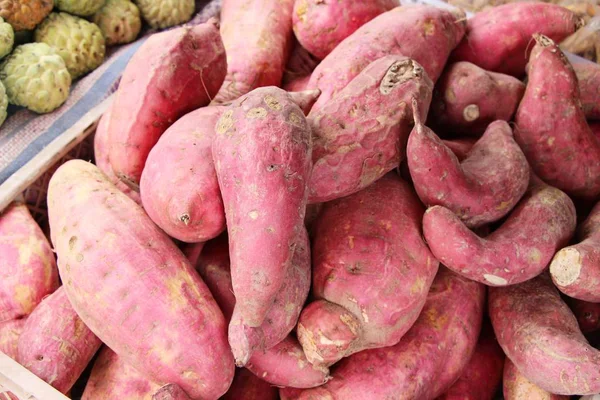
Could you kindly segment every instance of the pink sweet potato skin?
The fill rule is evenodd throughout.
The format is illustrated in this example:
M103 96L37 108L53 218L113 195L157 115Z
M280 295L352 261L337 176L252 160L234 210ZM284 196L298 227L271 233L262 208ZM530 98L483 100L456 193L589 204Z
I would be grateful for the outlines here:
M269 309L284 280L293 255L293 247L302 229L308 193L308 183L310 178L312 141L310 128L301 109L296 105L285 91L274 87L258 88L233 102L218 121L212 151L225 209L229 242L233 288L237 301L236 306L248 326L257 327L262 324Z
M50 245L44 234L31 215L25 204L14 202L7 207L0 215L0 322L20 318L31 313L44 297L57 289L59 285L58 274L54 254Z
M519 400L523 399L532 400L567 400L571 397L549 393L531 382L521 374L512 362L507 358L504 365L503 378L503 394L505 400Z
M127 364L115 353L107 347L103 347L100 351L99 355L94 364L91 375L86 385L85 390L82 396L82 400L152 400L152 394L159 389L159 385L150 381L135 369Z
M572 11L558 5L539 2L515 2L508 4L502 5L477 14L468 21L466 33L463 40L454 51L451 57L451 61L467 61L487 70L511 75L519 78L524 75L530 49L532 35L538 33L545 35L558 43L573 33L582 26L582 22Z
M571 310L577 319L581 331L585 334L595 332L600 330L600 303L593 303L571 298L567 298L566 300Z
M318 0L296 0L294 4L293 16L293 27L296 38L312 55L321 60L327 56L337 45L363 25L377 16L400 5L398 0L368 0L364 1L342 0L330 0L326 1Z
M295 78L291 80L282 86L283 89L289 92L297 92L305 90L308 86L308 84L310 80L310 75L305 75L307 76L303 76Z
M473 147L477 141L477 138L463 137L464 138L451 139L447 139L441 140L456 156L461 163L468 155L470 151Z
M442 267L438 273L432 285L424 308L416 322L398 344L394 346L362 351L341 361L333 372L333 379L324 385L313 389L283 393L283 398L307 400L318 399L346 400L381 399L432 399L442 394L458 379L474 351L480 331L485 297L485 289L482 285L459 276ZM368 397L364 397L368 393L372 394Z
M227 56L228 69L225 79L214 101L220 103L233 100L252 91L257 88L267 86L280 86L284 70L292 44L292 12L294 0L223 0L220 20L221 26L220 30Z
M461 163L455 155L432 130L417 121L409 137L407 147L407 159L411 177L415 188L422 202L427 206L440 205L452 210L468 227L475 228L498 220L510 212L521 198L527 189L530 178L530 168L524 155L514 139L512 130L507 122L499 120L490 124L483 135L475 144Z
M204 242L217 236L225 230L225 213L212 157L212 140L214 136L214 127L225 107L214 106L201 108L191 112L182 117L167 129L149 154L141 177L140 188L144 208L152 220L170 236L185 242Z
M63 286L43 300L29 317L22 333L19 338L17 361L32 372L61 392L66 394L72 387L100 347L102 343L81 320L69 302Z
M565 395L600 393L600 352L591 346L580 331L576 318L560 297L548 274L543 274L522 284L499 288L489 288L489 313L498 342L507 356L527 379L548 392Z
M422 117L427 115L432 93L432 83L421 65L406 57L391 55L378 59L370 64L326 104L318 110L312 109L308 117L314 137L313 166L310 188L309 203L323 202L346 196L363 189L399 165L413 121L412 97L418 99L418 109Z
M459 274L490 286L505 286L523 282L538 275L547 267L555 252L566 244L575 232L576 222L575 208L572 201L565 193L534 178L527 192L502 225L483 239L467 228L453 212L443 206L435 206L427 210L423 219L423 233L432 252L440 262ZM543 236L537 233L542 228Z
M305 308L300 317L297 330L299 339L309 360L316 366L328 366L349 355L365 349L396 345L416 320L425 302L428 290L438 269L438 262L432 255L422 239L420 225L424 210L410 186L394 173L390 173L362 191L350 196L331 202L325 203L314 228L313 249L313 296L318 300Z
M464 135L479 136L486 130L489 124L497 120L511 121L514 114L525 91L525 84L516 78L508 75L487 71L469 62L456 62L447 67L436 86L434 93L431 110L431 118L439 126Z
M536 44L532 50L528 67L528 85L515 117L516 124L515 138L523 150L530 164L538 176L548 183L575 197L594 199L600 194L600 141L590 130L581 106L577 78L572 67L558 46L547 37L535 35Z
M402 6L380 15L364 25L343 41L319 64L311 76L309 88L319 88L323 93L313 108L316 111L324 105L372 62L387 55L400 55L411 58L421 65L434 83L440 75L451 51L463 37L466 25L464 12L456 10L450 11L431 6Z
M174 384L168 384L159 388L152 396L152 400L192 400L178 385Z
M220 400L238 400L242 399L247 400L278 400L278 392L277 388L262 380L246 369L242 368L237 370L232 384L229 390Z
M18 319L0 322L0 351L15 360L17 359L18 349L18 340L25 326L27 317Z
M565 53L574 70L577 77L581 103L586 119L591 120L600 120L600 66L596 63L572 54Z
M233 358L227 344L225 319L206 286L177 247L150 219L138 205L116 189L95 166L80 160L71 160L60 167L51 179L48 194L49 216L53 242L58 255L59 270L69 299L74 309L88 327L126 362L160 384L177 383L193 398L215 399L227 391L234 374ZM107 305L118 299L118 309Z
M138 184L146 159L150 151L167 128L180 117L193 110L208 103L215 95L223 82L227 68L225 51L215 19L206 23L191 27L187 26L164 32L154 34L144 43L131 59L124 71L113 105L113 109L109 124L109 159L114 172L121 179Z

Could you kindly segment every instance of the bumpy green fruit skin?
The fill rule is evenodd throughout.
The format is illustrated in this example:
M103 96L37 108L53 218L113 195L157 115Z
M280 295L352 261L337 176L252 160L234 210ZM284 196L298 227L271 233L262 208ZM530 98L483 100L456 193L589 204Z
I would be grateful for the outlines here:
M0 65L0 81L4 84L9 103L16 105L23 106L37 113L45 113L50 112L62 105L68 97L70 90L71 78L64 61L53 48L44 43L31 43L19 46Z
M95 24L78 17L63 12L57 13L52 12L36 29L35 34L35 41L45 43L53 47L64 60L67 67L73 79L74 79L96 68L104 61L105 53L105 40L99 27Z
M6 119L7 115L8 99L4 85L0 82L0 126L3 124Z
M0 59L4 57L9 54L12 50L14 43L14 31L11 25L5 22L1 16L0 18Z
M195 4L195 0L136 0L137 4L141 12L143 18L152 28L165 28L181 24L190 20L194 12Z
M55 7L62 11L79 16L85 17L90 16L94 14L104 6L106 0L55 0Z
M141 29L141 21L140 12L137 6L129 0L107 0L106 4L93 16L93 22L98 25L104 36L107 46L132 42L136 39Z

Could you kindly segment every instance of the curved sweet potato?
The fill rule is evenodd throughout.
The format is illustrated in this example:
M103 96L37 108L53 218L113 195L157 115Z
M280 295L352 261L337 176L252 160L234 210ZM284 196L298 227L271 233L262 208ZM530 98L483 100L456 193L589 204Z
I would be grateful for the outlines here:
M424 210L410 186L392 172L367 188L353 195L331 202L325 203L314 228L313 247L313 295L317 299L303 310L297 328L298 338L309 361L317 366L328 366L347 356L365 349L391 346L397 344L417 318L425 302L428 290L438 269L438 264L421 238L421 220Z
M18 202L12 202L0 215L0 322L17 319L30 314L43 298L57 289L59 285L58 272L53 251L43 232L31 215L26 205Z
M577 318L580 329L584 334L595 332L600 330L600 303L593 303L571 298L567 298L566 301L576 318Z
M504 400L520 400L524 399L531 400L567 400L571 397L567 396L558 395L547 392L531 382L521 374L512 362L507 357L504 364L503 379L503 390Z
M581 107L577 78L570 64L556 44L546 36L534 35L536 43L531 53L528 69L528 82L526 90L515 117L516 124L515 137L536 174L545 181L572 196L593 199L600 194L600 141L590 130Z
M539 33L549 37L558 43L581 27L584 23L576 14L566 8L557 5L540 2L515 2L499 6L479 13L468 21L464 39L456 48L451 57L451 61L467 61L477 65L487 70L511 75L519 78L524 75L529 53L532 35Z
M530 178L530 168L522 151L514 140L511 128L506 121L496 121L489 125L484 134L474 145L464 160L459 162L458 158L433 131L423 125L419 118L415 118L415 125L409 137L407 147L407 160L414 187L422 202L427 206L439 205L450 209L467 227L474 228L499 220L511 211L526 192Z
M25 326L27 318L26 317L18 319L0 322L0 351L4 353L13 359L17 361L18 349L18 340Z
M234 362L226 339L226 321L208 289L176 246L150 219L138 205L116 189L94 165L80 160L71 160L61 166L55 173L50 181L48 193L48 209L53 242L57 251L59 268L66 292L74 309L91 331L132 366L160 384L175 383L182 387L190 396L215 399L227 391L234 375ZM115 309L108 304L118 299L119 308Z
M313 167L310 185L309 203L323 202L346 196L363 189L399 165L413 121L411 102L413 97L418 99L418 108L423 117L427 115L432 93L432 82L419 64L408 58L401 56L386 56L371 63L347 85L318 110L311 109L308 118L314 137L313 158Z
M432 102L431 111L431 116L436 125L464 135L479 136L486 130L489 124L496 120L511 121L514 114L525 91L525 84L513 77L508 75L487 71L469 62L457 62L448 66L437 83Z
M236 306L248 326L257 327L262 324L269 309L284 280L294 252L294 244L302 230L308 193L308 182L310 177L312 140L310 128L302 111L285 91L274 87L258 88L233 102L223 114L217 123L212 152L225 209L229 242L233 288L237 301Z
M565 53L574 70L577 77L581 103L585 116L587 120L600 120L600 65L575 55L569 53Z
M441 206L435 206L427 210L423 219L423 232L432 253L446 266L459 274L490 286L506 286L526 281L538 275L547 267L555 252L569 241L576 229L576 217L575 208L570 198L559 190L545 184L534 177L527 192L503 224L488 236L482 238L467 228L453 212ZM541 228L545 234L538 233Z
M501 288L489 288L489 314L499 343L507 356L527 379L544 390L552 393L566 395L600 393L600 352L589 344L579 329L576 318L564 302L547 274L543 274L522 284Z
M272 386L268 383L259 378L245 368L237 370L232 384L228 392L219 400L278 400L278 392L277 388Z

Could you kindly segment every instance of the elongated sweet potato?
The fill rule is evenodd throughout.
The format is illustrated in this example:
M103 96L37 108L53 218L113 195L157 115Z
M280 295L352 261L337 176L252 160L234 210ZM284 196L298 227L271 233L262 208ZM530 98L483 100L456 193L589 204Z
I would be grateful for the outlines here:
M514 140L512 130L506 121L496 121L489 125L484 134L475 144L461 163L455 155L436 134L423 124L417 114L414 127L409 137L407 147L407 160L414 187L422 202L427 206L440 205L450 209L468 227L475 228L498 220L510 212L522 197L527 189L530 178L530 168L524 154Z
M242 368L237 370L232 384L229 390L220 400L278 400L278 390L246 369Z
M448 66L437 84L432 101L431 112L432 121L436 122L435 128L442 127L464 135L479 136L486 130L489 124L497 120L510 121L514 114L525 91L525 85L519 80L509 75L487 71L469 62L456 62Z
M317 366L328 366L347 356L365 349L396 345L416 320L425 302L428 290L438 269L438 262L431 254L421 237L420 225L424 210L411 188L394 173L390 173L362 191L350 196L331 202L325 203L314 228L313 249L313 295L318 300L310 304L303 310L297 327L298 337L310 362Z
M225 80L214 101L219 103L233 100L252 91L257 88L267 86L280 86L285 66L292 44L292 12L294 0L223 0L220 19L221 27L220 31L227 55L227 73Z
M57 252L59 269L67 295L74 309L88 327L126 362L160 384L177 383L192 397L214 399L226 392L233 378L234 368L233 358L227 344L225 319L206 286L176 246L150 219L138 205L116 189L95 166L80 160L71 160L61 166L50 180L48 195L48 209L53 243ZM118 298L118 310L109 305Z
M399 165L413 121L412 98L418 98L418 109L422 117L427 116L432 94L432 83L422 67L413 60L402 56L386 56L371 63L344 88L340 91L326 104L316 111L311 109L308 119L312 129L314 141L313 155L313 167L310 186L309 203L324 202L349 195L366 187Z
M43 298L57 289L59 285L58 274L54 254L50 245L44 234L31 215L26 205L22 203L14 202L5 209L0 215L0 322L20 318L31 313Z
M589 344L579 329L576 318L564 302L547 274L543 274L522 284L501 288L489 288L489 314L499 343L507 356L527 379L548 392L563 395L600 393L600 352Z
M124 71L113 105L112 114L109 123L109 159L114 172L120 179L138 184L149 152L168 127L180 117L193 110L208 103L215 95L223 82L227 68L225 51L219 32L216 20L212 19L206 23L191 27L187 26L164 32L154 34L144 43L131 59Z
M187 114L178 120L166 130L149 154L141 177L140 188L144 208L152 220L170 236L186 242L204 242L217 236L225 229L225 213L212 157L212 140L214 136L214 128L225 107L204 107Z
M363 400L366 393L370 393L372 398L384 399L395 398L420 399L432 399L442 394L458 379L474 351L480 331L485 297L485 287L479 283L471 281L453 273L445 268L441 268L432 285L425 305L418 319L399 343L394 346L362 351L341 361L333 372L333 379L324 385L313 389L281 393L283 399L308 399Z
M159 388L152 396L152 400L192 400L178 385L174 384L168 384Z
M600 303L593 303L571 298L564 299L565 300L578 321L580 330L585 334L595 332L600 330Z
M107 347L103 347L100 351L99 355L95 362L89 379L82 396L82 400L152 400L152 394L159 389L159 385L149 380L139 372L123 361L124 360Z
M440 75L450 53L463 37L466 25L464 12L456 10L446 10L431 6L401 6L382 14L362 26L338 45L317 67L311 76L308 88L320 88L322 95L312 109L317 110L327 103L339 91L347 85L365 68L375 60L388 55L401 55L412 59L422 65L430 79L435 82Z
M468 21L465 36L463 40L454 51L451 57L452 61L467 61L477 65L487 70L511 75L519 78L523 76L529 55L531 38L534 34L542 34L557 42L561 41L581 27L584 23L576 14L566 8L557 5L540 2L516 2L496 7L477 14Z
M301 45L318 59L323 59L341 42L363 25L377 16L400 5L399 0L365 0L361 1L345 0L332 1L312 0L296 0L294 4L293 16L293 27L295 35Z
M574 70L577 77L581 103L585 116L587 120L600 120L600 65L575 55L569 53L565 53Z
M503 390L504 400L520 400L524 399L531 400L568 400L570 396L565 396L553 394L546 391L534 384L521 374L512 362L507 357L504 364L503 379Z
M18 319L0 322L0 351L4 353L13 359L17 361L18 347L18 340L25 326L27 318L26 317Z
M435 206L427 210L423 219L423 232L432 253L446 266L459 274L490 286L506 286L526 281L538 275L547 267L555 252L566 244L575 232L576 224L576 216L574 204L567 195L533 177L527 192L505 222L488 236L482 238L467 228L453 212L443 206ZM541 228L545 234L538 233Z
M528 83L525 94L516 113L516 121L515 138L523 150L535 172L545 181L573 196L593 199L600 194L600 140L594 136L587 123L583 111L580 106L580 97L576 76L570 64L556 44L546 36L534 35L536 43L533 49L528 67Z
M269 309L284 280L294 252L295 241L302 230L308 192L307 186L310 177L312 141L310 128L301 109L296 105L285 91L274 87L257 89L235 101L218 121L212 151L224 204L228 231L233 289L237 300L236 306L248 326L257 327L262 324Z

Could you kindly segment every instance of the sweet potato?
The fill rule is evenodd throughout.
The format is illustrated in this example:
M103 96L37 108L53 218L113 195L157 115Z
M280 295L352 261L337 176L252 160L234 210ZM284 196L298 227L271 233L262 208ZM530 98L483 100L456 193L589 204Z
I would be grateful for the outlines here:
M571 298L567 298L566 301L576 318L577 318L580 330L585 334L595 332L600 330L600 303L593 303Z
M4 353L15 360L17 359L18 349L18 340L25 326L27 318L26 317L18 319L0 322L0 351Z
M138 184L149 152L169 126L180 117L197 108L207 104L217 92L223 82L227 68L225 51L220 36L216 20L212 19L206 23L195 26L187 26L155 34L145 41L129 62L124 70L114 102L108 129L109 145L109 159L114 172L120 179Z
M502 225L483 239L472 231L450 210L441 206L435 206L428 209L423 219L423 233L432 252L440 262L461 275L490 286L506 286L526 281L538 275L547 267L555 252L566 244L572 236L576 227L576 212L572 201L567 195L533 177L527 192Z
M293 14L293 29L296 37L301 45L317 58L323 60L337 45L363 25L377 16L400 5L399 0L369 0L357 1L349 0L333 1L311 0L295 0Z
M233 100L246 94L259 87L272 86L277 86L281 84L284 69L292 44L292 12L294 0L223 0L220 19L221 25L220 31L227 55L228 68L225 80L215 99L216 104Z
M585 116L587 120L600 120L600 65L569 53L565 53L574 70L577 77L581 103Z
M438 398L438 400L492 400L502 380L504 361L505 363L505 356L495 338L491 324L488 322L483 325L479 340L475 349L474 353L459 379L446 393Z
M229 390L220 400L278 400L278 390L268 383L257 377L247 369L243 368L237 370L232 384Z
M578 230L578 243L566 247L557 252L550 265L550 273L554 283L560 291L571 297L586 301L600 303L600 251L598 247L600 243L600 203L597 203L587 218L580 226Z
M486 130L489 124L497 120L511 121L514 114L525 91L525 85L519 80L509 75L487 71L469 62L456 62L448 66L437 84L434 93L431 109L431 119L436 122L435 128L443 127L457 133L472 136L479 136Z
M310 75L305 75L307 76L303 76L295 78L291 80L282 86L283 89L289 92L296 92L304 90L308 87L308 84L310 80Z
M519 78L524 75L531 45L531 37L535 34L542 34L557 42L561 41L580 28L584 21L571 11L561 6L540 2L516 2L489 9L477 14L468 21L465 36L449 58L453 61L468 61L486 70L507 74Z
M225 107L204 107L188 113L168 128L148 155L140 183L140 190L144 208L152 220L170 236L185 242L204 242L217 236L225 230L225 213L212 157L212 140L214 136L214 128Z
M442 394L458 379L474 351L480 331L485 297L485 286L466 279L442 267L432 285L424 308L416 322L398 344L394 346L362 351L341 361L333 372L333 379L324 385L313 389L281 393L283 399L308 399L365 400L365 394L370 393L370 398L385 399L401 398L410 399L432 399Z
M544 390L552 393L566 395L600 393L600 352L589 344L579 329L576 318L564 302L547 274L542 275L523 283L502 288L489 288L489 314L499 343L507 356L527 379Z
M394 173L390 173L362 191L350 196L331 202L325 203L314 228L313 249L313 295L318 300L310 304L302 311L297 330L299 340L309 361L316 366L328 366L347 356L365 349L396 345L416 320L425 302L428 290L438 269L438 262L431 254L421 237L420 225L424 210L411 188Z
M310 128L301 109L294 103L286 92L274 87L257 89L235 101L222 116L217 123L212 152L225 209L230 251L232 282L239 312L249 327L257 327L262 324L269 309L284 280L294 252L294 245L303 227L310 174L312 141Z
M522 197L527 189L530 178L530 168L522 151L514 140L512 130L507 122L498 120L489 125L484 134L475 144L461 163L455 155L442 141L438 136L421 122L417 115L414 127L409 137L407 147L407 160L412 180L417 193L424 204L428 206L439 205L451 210L467 227L474 228L499 220L511 211Z
M442 140L445 146L449 148L453 152L457 158L460 163L466 158L473 147L477 141L477 138L466 137L468 138L446 139Z
M520 400L524 399L531 400L568 400L570 396L565 396L553 394L546 391L534 384L521 374L512 362L507 357L504 364L503 379L503 390L504 400Z
M326 104L316 111L312 109L308 117L314 137L313 166L310 188L309 203L323 202L346 196L363 189L399 165L413 121L411 102L413 97L418 99L418 108L423 117L427 115L432 93L432 82L419 64L408 58L401 56L386 56L371 63L344 88L340 91Z
M103 347L100 351L99 355L95 362L89 379L87 383L81 400L152 400L152 394L159 389L159 385L149 380L136 370L123 361L124 360L107 347Z
M534 35L536 43L531 54L528 70L528 85L515 117L516 125L515 138L523 150L535 172L545 181L573 196L592 199L600 194L600 140L594 136L587 123L584 113L580 106L580 97L576 76L570 64L556 44L546 36Z
M338 45L317 67L311 76L308 88L319 88L322 94L313 109L317 110L327 103L339 91L347 85L365 68L375 60L388 55L400 55L411 58L423 67L431 80L435 82L441 73L451 51L460 41L464 35L466 24L464 13L456 9L446 10L431 6L401 6L382 14L362 26Z
M50 245L44 234L31 215L26 205L18 202L13 202L0 215L0 322L20 318L31 313L43 298L57 289L59 285L58 274L54 254Z
M184 243L180 244L180 248L182 252L189 261L191 265L195 265L197 262L204 247L205 243L201 242L199 243Z
M159 388L152 396L152 400L192 400L178 385L174 384L168 384Z
M95 166L80 160L71 160L61 166L50 180L48 195L48 209L53 243L57 252L59 269L67 295L74 309L91 331L132 366L159 384L176 383L192 397L214 399L225 393L233 378L234 370L233 358L227 344L225 319L206 286L177 247L150 219L138 205L116 189ZM109 306L118 299L118 308Z

